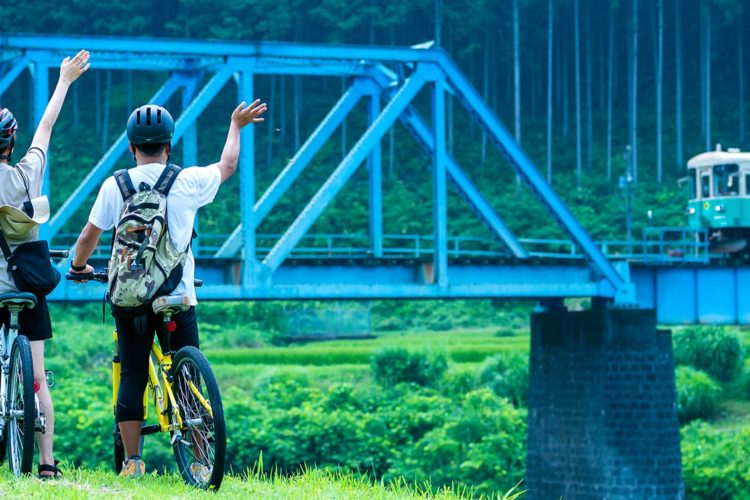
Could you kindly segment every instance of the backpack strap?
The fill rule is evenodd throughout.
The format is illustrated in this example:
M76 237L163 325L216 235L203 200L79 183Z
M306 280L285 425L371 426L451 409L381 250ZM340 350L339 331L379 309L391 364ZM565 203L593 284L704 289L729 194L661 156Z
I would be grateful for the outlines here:
M9 246L2 230L0 230L0 249L6 261L12 260L13 256Z
M137 193L127 170L122 168L114 173L114 177L118 188L122 196L123 200L127 200Z
M153 189L161 193L166 197L169 193L173 184L177 178L182 169L178 166L174 164L168 164L163 171L156 183Z

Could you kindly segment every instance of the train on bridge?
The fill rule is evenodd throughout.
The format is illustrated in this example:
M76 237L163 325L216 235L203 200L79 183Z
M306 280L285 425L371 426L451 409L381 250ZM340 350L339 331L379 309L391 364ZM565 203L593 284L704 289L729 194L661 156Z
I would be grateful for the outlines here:
M727 253L747 256L750 252L748 245L750 238L750 152L743 152L736 148L730 148L724 152L719 144L715 150L697 155L688 161L688 176L690 188L690 198L686 209L689 227L695 230L707 229L709 249L712 253Z

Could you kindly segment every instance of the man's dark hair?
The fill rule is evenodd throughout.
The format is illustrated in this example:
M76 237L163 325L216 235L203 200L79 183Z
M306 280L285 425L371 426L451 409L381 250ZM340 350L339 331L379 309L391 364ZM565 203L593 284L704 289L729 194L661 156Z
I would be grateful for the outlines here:
M158 156L163 152L165 148L169 143L157 143L155 144L144 144L134 145L134 147L144 155L149 157L153 157Z

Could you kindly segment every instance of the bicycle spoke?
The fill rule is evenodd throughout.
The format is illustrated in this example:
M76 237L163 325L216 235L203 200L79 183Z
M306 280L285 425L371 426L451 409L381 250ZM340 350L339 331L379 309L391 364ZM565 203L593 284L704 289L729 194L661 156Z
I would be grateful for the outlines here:
M215 440L213 432L212 418L203 403L208 401L201 392L200 380L193 375L198 373L197 369L191 370L186 366L182 366L176 379L175 395L187 436L183 441L183 449L192 457L193 461L212 468L214 464L214 449L212 444ZM202 478L196 477L197 481L204 482Z

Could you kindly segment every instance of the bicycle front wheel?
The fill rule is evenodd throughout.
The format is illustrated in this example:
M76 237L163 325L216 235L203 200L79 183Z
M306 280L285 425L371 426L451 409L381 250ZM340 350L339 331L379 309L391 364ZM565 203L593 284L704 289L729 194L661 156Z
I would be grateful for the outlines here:
M34 449L36 411L34 393L34 382L31 349L27 337L19 335L15 340L11 354L9 377L8 398L9 415L7 441L7 453L11 470L15 476L31 473Z
M188 346L179 350L175 356L172 369L172 387L178 412L182 422L180 439L173 439L173 448L180 473L187 483L203 489L218 490L223 479L226 456L226 432L221 397L215 377L207 359L197 348Z

